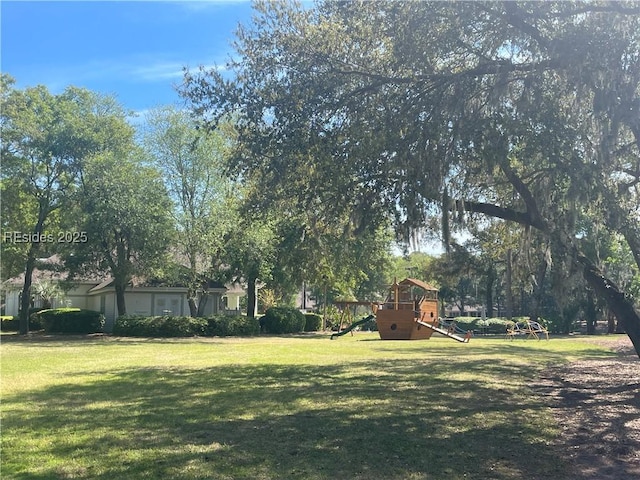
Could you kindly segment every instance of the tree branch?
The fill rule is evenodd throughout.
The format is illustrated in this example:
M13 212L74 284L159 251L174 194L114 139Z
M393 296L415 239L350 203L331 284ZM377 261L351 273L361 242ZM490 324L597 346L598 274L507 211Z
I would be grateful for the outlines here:
M503 2L504 13L505 11L504 17L510 25L525 33L538 42L542 46L547 47L550 43L548 39L544 37L538 29L524 21L522 17L522 11L518 5L514 2Z
M532 226L538 225L543 226L545 223L542 218L538 209L536 201L533 195L529 189L511 167L508 160L505 157L500 163L500 167L503 172L511 184L524 202L527 210L527 213L530 217L532 222ZM535 227L548 232L548 227Z
M547 234L550 233L548 226L539 219L535 219L527 212L522 212L509 208L503 207L493 204L481 202L467 201L463 201L464 208L467 211L484 214L493 217L502 219L507 221L511 221L523 225L533 227Z

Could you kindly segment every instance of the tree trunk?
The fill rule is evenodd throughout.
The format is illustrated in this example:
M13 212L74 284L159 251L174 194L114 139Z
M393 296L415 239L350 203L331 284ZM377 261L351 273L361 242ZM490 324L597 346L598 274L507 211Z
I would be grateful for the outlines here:
M576 258L583 267L583 274L585 279L598 295L606 301L611 312L616 316L618 323L622 325L633 344L636 352L640 358L640 315L634 309L631 299L624 294L613 282L608 279L585 257L581 255Z
M494 283L496 279L496 272L494 266L490 265L486 273L485 301L486 305L486 317L489 318L493 317L494 306L493 303L493 289Z
M125 294L126 283L119 282L116 280L115 284L116 300L118 316L126 315Z
M256 293L256 288L257 278L249 277L247 283L247 316L253 318L255 317L256 305L257 298Z
M31 289L33 277L37 256L40 249L40 244L39 240L43 233L45 220L48 212L51 210L41 200L39 207L38 220L34 228L34 239L37 241L32 241L30 245L25 268L25 275L22 293L19 315L19 334L24 335L29 334L29 311L31 303Z
M609 311L607 314L607 332L608 334L612 334L616 333L616 322L615 317L612 312Z
M19 334L26 335L29 333L29 312L31 301L31 291L33 272L35 265L35 261L36 261L34 248L32 243L26 264L24 282L21 297L19 316Z
M513 309L514 301L513 303L512 284L512 250L508 248L506 256L506 264L505 295L505 299L506 315L507 319L511 320L513 316Z
M197 317L198 315L198 306L197 306L194 293L190 290L187 295L187 300L190 312L190 316L193 317Z
M209 295L208 292L204 291L203 292L198 303L198 307L196 311L196 316L199 317L203 317L204 315L204 311L209 299Z
M587 335L595 335L596 331L596 319L597 313L595 304L595 300L591 291L588 291L586 301L585 316L587 331Z
M540 264L540 266L536 275L536 283L532 298L533 303L530 314L530 320L535 321L539 321L540 309L543 300L544 290L544 283L546 276L548 265L546 258L548 253L548 247L545 253L545 257Z

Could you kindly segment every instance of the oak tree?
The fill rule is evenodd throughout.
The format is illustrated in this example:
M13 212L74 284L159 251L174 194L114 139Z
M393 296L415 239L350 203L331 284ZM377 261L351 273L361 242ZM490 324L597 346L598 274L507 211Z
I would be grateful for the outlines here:
M634 2L322 2L311 8L275 2L260 2L252 24L238 28L235 53L224 74L218 69L186 73L184 93L204 122L213 126L220 117L232 113L238 117L238 141L244 148L233 158L236 172L263 185L258 190L263 204L284 198L332 216L350 212L360 227L366 228L383 216L394 218L397 233L406 236L429 225L434 215L489 216L535 229L552 244L555 257L579 268L585 281L618 317L640 355L640 315L632 297L605 275L583 250L586 234L578 220L588 211L601 217L607 230L622 237L640 266L640 7Z

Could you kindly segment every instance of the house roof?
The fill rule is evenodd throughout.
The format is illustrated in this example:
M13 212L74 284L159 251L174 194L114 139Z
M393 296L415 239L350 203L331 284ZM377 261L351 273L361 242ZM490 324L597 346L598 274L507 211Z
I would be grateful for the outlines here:
M69 282L75 284L89 284L101 282L103 277L92 275L88 275L81 278L73 279L69 279L69 273L59 255L56 254L46 258L38 258L32 274L32 283L45 281L60 282ZM20 288L24 285L25 273L21 274L3 281L0 286L7 290L12 290L16 288Z
M427 291L438 291L438 288L432 286L420 280L411 278L407 278L398 283L400 284L398 285L409 285L418 287L423 289Z
M98 290L100 290L107 287L111 285L114 280L113 278L109 278L95 286L91 288L88 292L88 293L92 293Z

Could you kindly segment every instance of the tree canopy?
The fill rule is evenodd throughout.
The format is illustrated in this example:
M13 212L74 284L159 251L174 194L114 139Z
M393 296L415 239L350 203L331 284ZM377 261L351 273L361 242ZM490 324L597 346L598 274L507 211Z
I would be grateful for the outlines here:
M86 234L87 240L75 246L66 263L72 270L81 269L96 272L109 272L113 278L118 315L127 314L124 293L134 276L146 276L167 259L165 253L174 234L174 226L169 215L170 201L159 172L151 167L144 165L141 151L132 145L130 151L119 155L109 152L94 156L83 169L83 184L76 198L80 207L80 227Z
M23 259L24 283L21 301L20 332L25 334L28 329L28 313L31 295L32 275L37 257L56 245L49 239L61 208L69 205L86 162L95 155L108 151L119 152L132 140L133 130L126 122L124 112L112 97L104 96L76 87L69 87L59 95L51 94L46 87L40 86L19 90L13 89L13 79L3 73L2 78L1 114L2 140L2 177L3 198L7 189L11 189L8 198L17 210L10 213L11 228L18 228L30 237L22 249L14 248L8 250Z
M211 281L225 281L220 267L226 260L223 256L225 244L236 219L236 204L233 193L237 186L223 175L223 162L232 142L232 128L228 125L206 135L200 135L188 113L172 107L163 107L151 111L147 114L142 133L144 147L161 173L173 204L171 211L176 232L174 241L177 265L186 269L187 299L192 316L202 316L208 297L208 288Z
M210 127L230 113L238 120L238 149L231 165L236 173L257 183L255 203L264 206L293 201L327 219L347 216L353 229L370 229L382 218L392 218L398 235L404 238L431 229L441 217L446 240L449 229L485 216L519 224L547 239L554 262L566 262L580 269L585 280L620 319L640 355L640 316L631 296L602 273L588 253L591 232L584 226L597 221L608 234L621 237L640 266L640 8L635 2L322 2L310 8L288 3L260 2L253 24L238 29L234 55L223 74L219 69L187 72L183 94L190 99L196 114Z

